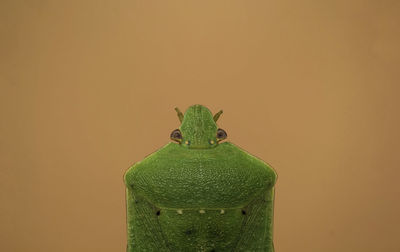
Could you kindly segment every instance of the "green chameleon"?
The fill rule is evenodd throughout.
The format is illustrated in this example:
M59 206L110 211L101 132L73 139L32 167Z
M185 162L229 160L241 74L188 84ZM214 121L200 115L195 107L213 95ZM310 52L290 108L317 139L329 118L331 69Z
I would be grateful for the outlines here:
M126 185L127 217L127 231L128 237L127 252L138 251L260 251L273 252L273 215L274 187L277 175L271 166L229 142L219 142L227 138L226 132L218 127L216 122L223 110L214 115L203 105L192 105L184 114L176 108L181 123L180 127L172 132L170 138L176 142L171 142L132 166L125 172L124 181Z

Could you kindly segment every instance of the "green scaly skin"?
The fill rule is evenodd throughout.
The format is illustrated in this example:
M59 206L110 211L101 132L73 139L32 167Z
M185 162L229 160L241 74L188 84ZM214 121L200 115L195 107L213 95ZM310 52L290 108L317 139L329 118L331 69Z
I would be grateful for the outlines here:
M273 214L274 186L277 175L269 165L229 142L219 143L216 138L217 126L210 111L201 105L193 105L186 111L180 128L182 135L182 143L169 143L143 160L130 167L125 174L127 209L127 227L128 237L127 252L140 251L260 251L273 252Z

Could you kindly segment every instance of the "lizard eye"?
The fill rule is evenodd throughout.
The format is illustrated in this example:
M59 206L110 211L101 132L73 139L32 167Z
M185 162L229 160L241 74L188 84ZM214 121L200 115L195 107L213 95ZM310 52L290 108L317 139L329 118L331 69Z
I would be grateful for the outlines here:
M182 135L179 129L174 129L176 130L173 130L170 136L171 139L178 142L181 142L182 138Z
M225 130L221 129L219 129L218 128L216 137L218 141L220 141L227 138L227 132L226 134Z

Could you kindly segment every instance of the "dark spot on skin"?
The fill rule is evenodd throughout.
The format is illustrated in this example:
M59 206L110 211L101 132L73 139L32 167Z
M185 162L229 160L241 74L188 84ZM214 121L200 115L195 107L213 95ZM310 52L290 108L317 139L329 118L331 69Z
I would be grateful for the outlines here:
M246 215L246 211L244 210L241 211L242 215Z
M160 211L159 209L156 213L157 217L158 216L160 215Z
M189 229L184 232L186 235L190 235L194 233L194 230L193 229Z

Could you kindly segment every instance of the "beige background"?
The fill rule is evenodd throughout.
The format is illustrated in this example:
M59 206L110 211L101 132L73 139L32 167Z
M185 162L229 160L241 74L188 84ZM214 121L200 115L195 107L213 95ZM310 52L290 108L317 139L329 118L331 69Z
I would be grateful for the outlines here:
M206 105L214 112L225 109L218 123L228 132L229 140L271 164L277 172L274 239L277 252L356 252L400 252L399 231L400 222L399 149L400 1L219 1L168 0L158 1L0 1L0 116L0 251L20 251L50 252L57 251L124 251L126 236L123 173L132 164L169 142L169 133L180 125L173 107L177 106L183 110L195 103Z

